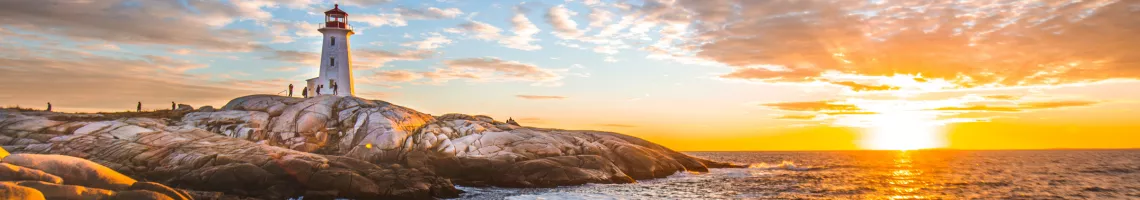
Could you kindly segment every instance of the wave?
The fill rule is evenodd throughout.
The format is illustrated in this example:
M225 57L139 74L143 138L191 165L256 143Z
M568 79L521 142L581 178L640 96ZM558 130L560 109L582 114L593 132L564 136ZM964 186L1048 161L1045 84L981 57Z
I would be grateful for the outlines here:
M504 199L513 200L571 200L586 199L607 200L611 200L628 199L604 194L575 193L571 192L551 192L549 193L544 193L540 194L511 196Z
M756 169L782 170L801 171L817 170L826 169L821 167L801 166L796 165L793 161L782 161L778 164L770 164L762 162L760 163L754 163L749 165L749 168Z

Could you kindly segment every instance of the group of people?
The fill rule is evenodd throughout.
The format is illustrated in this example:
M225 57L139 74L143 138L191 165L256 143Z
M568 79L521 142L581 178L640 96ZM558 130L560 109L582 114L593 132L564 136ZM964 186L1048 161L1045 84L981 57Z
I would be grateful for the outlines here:
M329 82L330 89L332 89L334 95L338 95L338 86L334 80L330 79ZM305 99L309 97L308 93L309 89L307 86L302 89L302 95ZM294 87L293 84L288 84L288 96L291 97L293 96L293 91ZM318 85L315 91L316 95L320 95L321 91L324 87L324 85ZM142 112L142 105L141 101L137 103L136 112ZM48 101L47 106L45 111L50 112L52 111L52 104ZM177 104L172 101L171 104L171 110L177 110Z
M53 107L51 103L49 102L47 102L47 106L45 110L47 112L52 112ZM141 101L139 102L137 102L136 111L137 112L141 112L142 110L142 105ZM171 105L172 105L171 110L175 110L176 108L176 104L172 100Z
M334 80L330 79L329 80L329 86L333 93L333 95L338 95L338 88L339 88L337 84ZM306 87L303 87L301 95L302 93L303 98L308 98L309 96L309 92L310 88ZM315 95L320 95L322 90L323 88L324 90L325 85L319 85L314 89ZM289 97L293 97L293 91L294 87L293 84L289 84L287 92Z

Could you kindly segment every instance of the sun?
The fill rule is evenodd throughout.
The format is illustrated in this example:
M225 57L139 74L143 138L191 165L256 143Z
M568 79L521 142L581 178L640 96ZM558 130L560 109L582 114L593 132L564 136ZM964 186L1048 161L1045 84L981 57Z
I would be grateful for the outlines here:
M897 112L895 113L886 113L874 114L867 116L868 127L863 143L864 148L879 150L910 150L934 148L943 146L942 127L933 120L920 113L906 112Z

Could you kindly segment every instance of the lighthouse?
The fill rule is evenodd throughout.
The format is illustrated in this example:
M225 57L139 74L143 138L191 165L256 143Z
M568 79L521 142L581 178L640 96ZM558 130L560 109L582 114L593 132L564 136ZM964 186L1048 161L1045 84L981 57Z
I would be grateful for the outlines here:
M318 31L322 33L323 37L320 67L318 77L307 80L307 86L311 89L310 93L314 94L318 89L320 94L325 94L341 96L354 96L354 83L351 70L351 61L349 43L349 37L355 33L348 22L348 14L342 10L339 9L339 5L334 5L334 8L325 12L325 21L319 25ZM336 87L334 92L334 84Z

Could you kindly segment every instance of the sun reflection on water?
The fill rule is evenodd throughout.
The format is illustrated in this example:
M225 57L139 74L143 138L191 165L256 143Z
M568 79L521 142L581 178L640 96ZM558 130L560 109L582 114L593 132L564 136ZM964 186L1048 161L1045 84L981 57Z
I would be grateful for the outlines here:
M932 198L926 190L929 189L930 184L928 179L923 175L927 172L920 167L916 167L910 151L899 151L894 160L894 168L889 169L889 174L886 181L886 189L881 191L886 192L885 199L928 199Z

